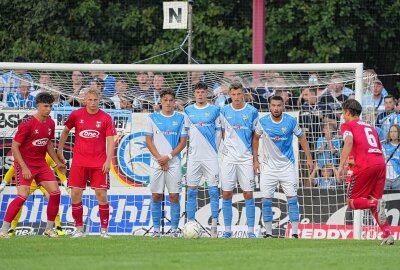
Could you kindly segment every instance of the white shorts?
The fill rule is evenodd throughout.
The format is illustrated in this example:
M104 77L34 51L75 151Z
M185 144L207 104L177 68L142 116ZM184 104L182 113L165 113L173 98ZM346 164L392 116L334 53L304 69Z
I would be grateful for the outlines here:
M208 186L218 186L219 182L219 171L218 160L196 161L191 161L189 158L187 165L187 170L186 181L188 186L198 186L203 176L207 182Z
M297 196L298 180L294 166L294 165L284 168L277 170L277 168L269 168L266 164L261 163L260 182L260 188L263 198L274 198L274 193L279 183L280 184L286 196Z
M236 164L225 162L222 160L220 167L220 171L221 187L223 191L233 191L236 187L236 182L238 181L240 186L243 191L254 191L255 185L254 172L252 163Z
M158 166L150 166L150 189L151 193L164 194L165 185L169 193L180 193L182 190L182 173L181 169L180 162L177 162L170 165L168 171L164 171Z

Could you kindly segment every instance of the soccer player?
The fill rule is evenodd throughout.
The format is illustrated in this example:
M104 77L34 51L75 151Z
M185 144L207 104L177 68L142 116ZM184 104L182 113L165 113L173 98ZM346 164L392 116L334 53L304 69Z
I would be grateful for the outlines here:
M170 236L174 238L179 238L178 227L180 216L180 211L179 194L182 188L181 162L180 153L186 145L187 134L184 115L174 111L175 103L175 92L171 89L163 89L160 94L161 111L152 113L148 116L145 129L146 141L147 146L152 156L150 164L150 188L152 195L151 209L154 231L151 237L160 238L160 226L162 210L162 203L165 185L169 193L169 198L171 205L171 231Z
M353 99L345 101L342 105L343 117L345 122L341 125L340 130L343 137L344 143L343 149L341 155L338 171L339 176L343 174L346 162L353 172L351 176L350 183L348 188L347 199L348 204L351 209L370 209L383 234L383 238L382 245L390 245L394 244L394 239L391 233L387 218L385 211L385 202L382 198L384 189L386 174L386 167L378 134L376 130L370 125L360 120L359 117L362 111L362 107L360 103Z
M96 90L88 89L85 93L85 99L86 107L73 111L69 116L65 124L64 130L61 135L57 153L61 161L64 162L63 149L69 133L72 128L75 128L75 141L73 149L73 159L70 171L68 185L71 189L72 213L75 222L76 230L72 237L74 238L85 237L84 229L83 216L82 196L88 180L90 182L90 186L95 192L99 205L99 211L101 230L100 236L106 238L110 238L107 232L109 217L109 206L107 198L107 191L109 188L109 172L114 149L114 138L116 131L111 116L103 111L99 109L100 95Z
M67 180L65 174L61 173L55 162L51 158L47 152L46 155L46 163L52 168L59 178L62 184L67 184L66 180ZM0 193L3 191L6 185L11 183L12 177L14 175L15 171L14 165L12 165L4 176L3 180L0 185ZM16 228L18 224L19 219L22 213L22 207L20 210L12 221L10 230L8 232L9 236L14 236L16 233ZM30 186L30 191L28 197L35 191L38 189L40 189L44 196L49 200L49 195L45 189L37 184L35 180L33 180ZM66 235L61 226L60 219L60 215L58 211L55 221L55 227L56 231L59 236Z
M299 182L296 174L295 161L293 150L293 135L297 136L302 147L306 155L308 170L313 171L313 163L307 140L296 119L288 114L283 113L285 107L283 98L279 96L272 96L270 102L270 114L260 118L257 123L255 136L253 137L254 169L256 173L260 173L260 189L263 197L262 204L262 215L266 231L265 238L272 238L272 223L273 219L272 204L272 199L275 191L278 184L280 184L287 198L289 217L292 227L292 238L298 238L298 227L300 215L297 195L297 191ZM263 141L262 145L263 149L262 164L261 169L257 153L259 148L259 142L260 136Z
M198 186L203 175L208 185L208 190L210 198L212 223L211 226L211 238L217 238L217 226L219 207L219 192L218 188L219 178L218 155L218 150L220 139L220 108L214 105L210 105L207 101L207 85L203 82L199 82L195 87L194 95L196 103L185 108L185 112L188 120L189 132L189 144L188 153L187 174L186 179L188 187L187 202L187 217L188 221L195 220L195 215L197 208L197 202Z
M17 183L17 189L18 195L8 206L0 232L0 238L9 238L8 231L12 221L19 211L29 195L30 186L34 178L36 183L44 187L49 195L47 211L47 223L44 235L54 238L59 236L54 230L54 221L59 209L60 197L59 187L54 174L46 163L45 157L46 151L56 163L61 172L65 174L65 166L58 158L54 150L52 140L54 139L55 123L49 116L54 98L50 93L40 93L36 96L37 110L35 114L26 118L19 124L17 132L12 142L12 150L14 158L15 176Z
M229 87L229 93L232 103L226 106L221 109L221 122L223 142L222 159L220 166L220 171L221 185L223 193L223 203L222 207L224 219L225 230L222 237L227 238L232 238L232 201L233 191L236 186L236 182L238 181L242 190L245 201L248 230L248 238L257 238L254 233L255 213L255 201L253 197L253 193L255 185L253 166L253 153L251 145L253 135L258 116L258 112L255 108L244 101L244 89L240 82L234 81Z

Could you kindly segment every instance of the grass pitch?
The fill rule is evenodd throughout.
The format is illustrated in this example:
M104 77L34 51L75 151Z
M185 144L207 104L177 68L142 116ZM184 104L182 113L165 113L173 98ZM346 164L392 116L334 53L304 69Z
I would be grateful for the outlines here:
M0 269L54 269L58 270L69 269L108 269L130 269L172 269L176 270L183 269L193 270L198 269L226 269L230 270L239 269L336 269L354 269L398 269L400 262L400 245L388 246L381 246L379 241L327 240L277 239L213 239L205 238L194 240L164 238L160 239L154 239L147 237L115 236L109 240L94 236L89 236L85 238L75 239L64 237L53 239L37 236L27 237L15 237L8 239L0 239Z

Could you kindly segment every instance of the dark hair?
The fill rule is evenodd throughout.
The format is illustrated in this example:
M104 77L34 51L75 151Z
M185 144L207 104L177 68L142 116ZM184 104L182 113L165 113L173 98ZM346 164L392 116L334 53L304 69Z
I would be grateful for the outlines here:
M271 97L270 100L270 101L274 100L283 102L284 104L284 100L283 97L276 95L275 95Z
M349 111L352 116L358 116L360 115L362 111L362 107L360 103L357 100L353 99L347 99L342 105L342 109L345 110Z
M239 89L243 90L243 85L238 81L234 81L230 84L229 89L230 90L234 89L235 90Z
M23 63L29 62L30 61L26 58L22 56L17 56L14 60L14 62L18 62Z
M36 99L36 103L39 104L39 103L52 104L55 100L52 94L48 92L42 92L38 94L37 93Z
M200 82L202 81L198 82L195 86L195 90L200 89L202 89L207 90L208 88L207 84L204 82Z
M159 94L160 96L160 98L162 98L166 95L170 95L174 97L175 100L175 91L173 89L169 88L164 88L166 89L162 89Z
M395 101L394 96L390 95L388 95L384 97L384 100L391 98L394 100L392 101Z

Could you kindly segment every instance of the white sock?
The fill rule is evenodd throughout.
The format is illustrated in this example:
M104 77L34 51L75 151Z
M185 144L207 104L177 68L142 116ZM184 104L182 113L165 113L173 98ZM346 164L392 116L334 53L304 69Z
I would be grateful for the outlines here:
M216 218L214 219L213 217L211 226L213 227L217 227L218 218L217 220Z
M272 222L264 222L264 225L266 230L266 234L272 235Z
M297 222L291 222L292 228L292 234L298 234L298 227L299 223Z

